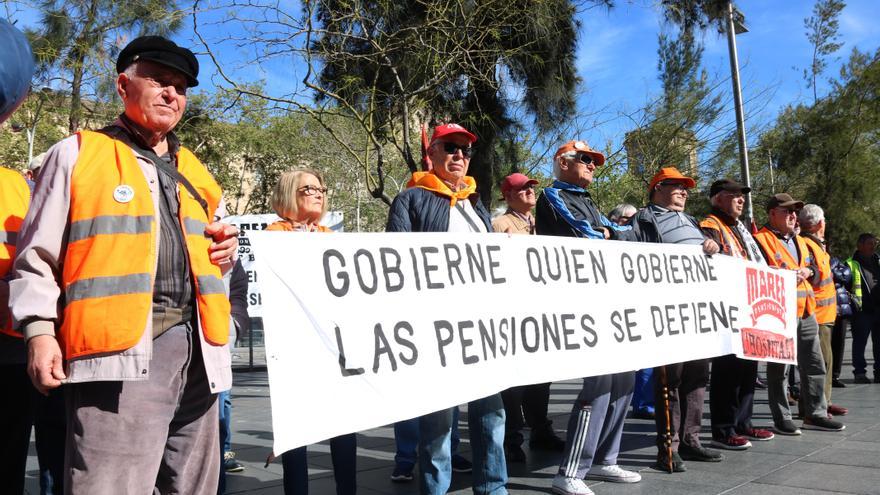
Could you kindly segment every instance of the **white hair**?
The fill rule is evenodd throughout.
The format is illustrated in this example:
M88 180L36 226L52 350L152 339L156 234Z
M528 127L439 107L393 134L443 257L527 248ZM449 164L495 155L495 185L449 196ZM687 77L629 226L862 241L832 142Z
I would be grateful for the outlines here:
M568 151L554 158L553 165L553 177L560 180L561 170L560 165L563 159L574 159L577 155L577 151Z
M811 231L823 221L825 220L824 213L821 207L815 204L805 204L798 214L798 220L802 228L807 231Z
M621 203L614 207L608 215L608 219L613 222L616 222L619 218L624 217L632 217L637 212L637 208L633 205L626 203Z

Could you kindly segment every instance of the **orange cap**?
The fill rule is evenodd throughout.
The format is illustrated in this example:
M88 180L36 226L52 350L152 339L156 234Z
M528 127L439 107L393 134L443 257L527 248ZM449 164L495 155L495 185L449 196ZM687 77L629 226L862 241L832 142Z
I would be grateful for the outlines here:
M577 140L575 140L564 144L558 149L554 155L554 161L562 154L570 152L583 152L590 155L597 166L602 166L605 161L605 156L600 152L594 150L588 146L586 142Z
M694 187L696 183L694 179L683 175L676 167L664 167L659 170L650 181L649 187L649 191L653 190L656 185L662 181L670 181L679 182L685 185L685 187L689 189Z

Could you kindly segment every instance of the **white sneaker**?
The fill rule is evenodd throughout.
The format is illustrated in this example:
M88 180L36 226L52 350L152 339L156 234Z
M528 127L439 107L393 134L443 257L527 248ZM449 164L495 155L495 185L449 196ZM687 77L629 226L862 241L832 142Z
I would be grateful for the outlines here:
M566 477L557 473L552 483L552 492L561 495L594 495L594 493L585 483L582 479Z
M641 479L641 475L637 472L625 470L618 465L593 465L587 473L587 479L621 483L638 483Z

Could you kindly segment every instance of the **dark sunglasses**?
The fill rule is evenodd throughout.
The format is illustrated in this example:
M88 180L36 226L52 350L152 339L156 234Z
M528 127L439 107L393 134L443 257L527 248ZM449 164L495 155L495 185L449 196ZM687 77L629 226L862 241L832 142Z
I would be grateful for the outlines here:
M305 186L301 187L297 190L302 193L306 196L313 196L318 193L326 194L328 190L326 187L318 187L310 185Z
M454 143L450 142L442 142L443 149L447 154L451 155L455 154L457 150L461 150L463 156L468 158L471 157L472 152L472 148L470 145L464 146L458 145Z
M586 165L590 165L590 164L594 163L594 161L592 157L588 154L584 153L578 153L575 155L575 159L580 162Z

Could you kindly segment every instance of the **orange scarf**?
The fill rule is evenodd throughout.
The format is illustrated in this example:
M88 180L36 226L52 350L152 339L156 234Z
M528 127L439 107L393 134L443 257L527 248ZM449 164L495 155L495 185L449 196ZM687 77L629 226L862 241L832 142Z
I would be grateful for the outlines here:
M279 220L269 225L266 229L268 231L290 231L313 232L331 232L333 230L322 225L316 224L295 223L287 220Z
M406 187L418 187L438 194L449 198L451 207L455 205L457 201L466 199L476 192L476 184L474 179L468 175L463 178L465 186L457 191L452 191L450 187L432 172L428 171L413 172L412 177Z

